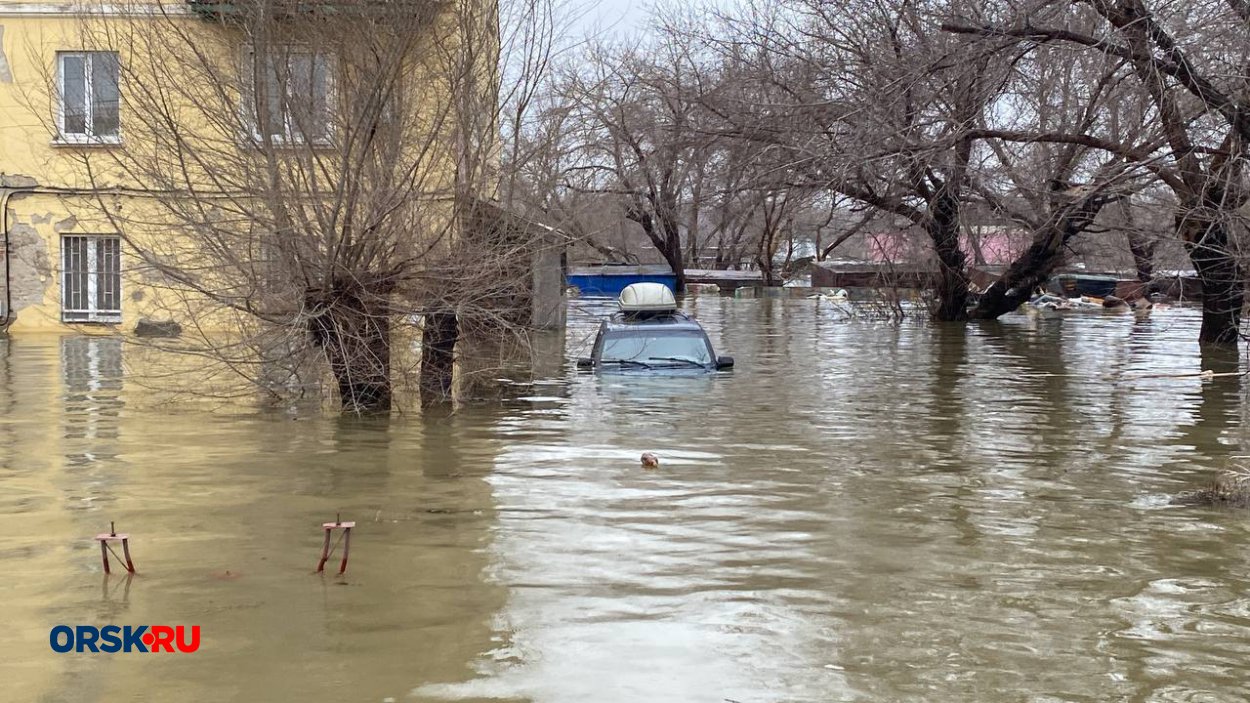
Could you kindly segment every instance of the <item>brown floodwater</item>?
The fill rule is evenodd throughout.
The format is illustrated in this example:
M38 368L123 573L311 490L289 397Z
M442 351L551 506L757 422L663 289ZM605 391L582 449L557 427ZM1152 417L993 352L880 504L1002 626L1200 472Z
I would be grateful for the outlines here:
M1231 368L1198 352L1193 310L1158 310L1148 319L1098 314L1049 319L1015 316L994 324L945 327L849 321L824 301L697 298L687 303L737 369L702 379L579 376L566 364L548 378L513 387L502 402L372 421L285 411L208 411L194 403L154 404L128 349L111 337L0 337L0 598L5 628L0 651L0 701L709 701L1244 701L1250 656L1250 512L1169 506L1168 495L1202 484L1245 453L1243 388L1238 376L1205 380L1184 374ZM48 634L58 624L198 624L201 648L193 654L56 654ZM337 513L357 523L347 575L314 575L324 523ZM138 574L104 576L93 537L112 521L129 534ZM564 346L568 360L585 352L597 307L575 307ZM638 465L643 450L660 455L658 470Z

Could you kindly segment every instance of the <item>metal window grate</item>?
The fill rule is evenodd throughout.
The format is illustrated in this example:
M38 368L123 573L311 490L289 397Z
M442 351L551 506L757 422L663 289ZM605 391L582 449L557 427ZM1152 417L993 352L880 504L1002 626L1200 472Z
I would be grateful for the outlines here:
M65 321L108 322L119 322L121 318L121 271L120 238L107 236L67 235L62 238L62 316Z

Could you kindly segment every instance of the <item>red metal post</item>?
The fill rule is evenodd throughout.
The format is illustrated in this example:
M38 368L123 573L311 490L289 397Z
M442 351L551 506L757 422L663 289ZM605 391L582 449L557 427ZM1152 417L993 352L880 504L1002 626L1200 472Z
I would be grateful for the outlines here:
M110 522L110 532L97 534L94 539L100 543L102 563L105 574L111 573L111 560L109 556L110 551L109 542L114 541L121 541L125 555L125 565L128 572L133 573L135 571L128 547L128 534L120 534L116 533L114 523Z
M329 555L332 528L323 526L324 528L324 541L319 563L316 569L317 572L322 572L325 564L328 559Z
M135 573L135 568L132 561L128 546L128 538L123 538L122 540L123 552L125 559L127 571L131 573Z
M356 522L343 522L337 514L335 522L327 522L322 525L325 536L321 557L316 571L321 573L332 551L331 544L331 538L334 530L341 529L343 533L341 538L344 543L344 550L338 574L345 573L349 556L351 531Z
M350 549L351 527L346 527L344 531L344 551L340 566L339 574L343 574L346 569L348 561Z

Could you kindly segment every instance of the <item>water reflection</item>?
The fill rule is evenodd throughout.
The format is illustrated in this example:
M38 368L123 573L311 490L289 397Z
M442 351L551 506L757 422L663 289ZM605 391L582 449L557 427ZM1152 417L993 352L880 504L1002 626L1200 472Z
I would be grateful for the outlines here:
M0 407L17 410L0 417L5 492L0 495L0 530L15 537L0 544L0 564L18 577L3 588L15 647L6 650L11 678L6 700L130 700L133 692L158 689L171 699L286 700L402 698L419 681L456 681L472 675L471 663L494 645L493 618L504 602L504 587L484 581L494 513L489 487L483 479L495 453L489 413L454 419L452 426L424 437L418 418L384 420L271 414L205 414L172 406L136 411L127 396L145 389L122 382L123 349L111 338L0 339ZM203 648L192 657L152 658L54 655L47 647L47 632L54 623L197 623L203 630ZM322 523L338 513L358 522L347 576L314 576ZM129 533L140 574L103 576L93 536L111 521Z
M563 357L551 353L542 372L516 378L500 401L378 419L149 406L145 389L121 371L129 350L106 338L0 339L0 535L0 566L13 575L2 588L12 635L6 680L14 700L127 700L134 691L160 690L167 698L245 700L821 701L838 700L1240 700L1250 632L1244 513L1171 507L1165 496L1207 479L1243 448L1241 378L1178 375L1241 367L1197 350L1195 313L1162 309L1143 321L1124 316L1017 317L973 326L894 326L848 321L815 301L709 299L688 300L720 352L738 358L734 372L695 379L634 379L575 374L566 360L582 352L602 307L573 309ZM51 624L114 621L201 624L203 651L185 658L65 657L47 652ZM312 575L324 522L339 513L358 522L347 577ZM140 575L104 579L91 536L111 520L131 533ZM643 450L661 455L658 471L638 466Z
M1241 438L1225 438L1228 429L1238 429L1242 402L1242 378L1238 373L1241 369L1238 356L1225 350L1205 348L1201 352L1202 369L1217 374L1217 378L1201 383L1198 402L1193 422L1183 430L1182 436L1195 447L1218 446L1225 443L1237 445Z
M62 436L65 477L64 486L72 505L84 510L98 509L116 499L115 489L124 478L124 465L118 460L120 424L119 420L124 404L121 395L123 373L121 339L114 337L73 337L60 337L59 343L63 392Z

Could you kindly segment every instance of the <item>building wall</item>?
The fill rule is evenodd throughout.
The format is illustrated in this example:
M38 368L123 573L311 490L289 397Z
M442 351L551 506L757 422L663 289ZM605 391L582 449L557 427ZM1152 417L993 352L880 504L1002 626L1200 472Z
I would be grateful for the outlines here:
M84 5L103 16L89 20L73 13L84 4L64 1L35 3L0 0L0 193L9 247L0 247L0 328L8 321L11 331L79 329L85 331L108 329L106 325L62 322L62 238L68 235L118 235L117 227L104 216L106 209L142 214L155 211L153 196L132 192L137 184L108 169L109 149L146 149L134 113L128 114L125 74L121 88L121 146L71 146L54 143L56 52L81 50L89 43L99 47L98 38L88 42L83 38L108 23L162 21L167 19L144 19L157 1L125 0L118 4L88 2ZM122 294L120 330L131 331L141 319L173 320L185 326L192 321L201 329L232 328L229 315L204 315L207 304L166 285L122 242ZM443 125L449 136L432 139L446 154L433 158L428 184L451 183L454 171L451 126ZM126 233L137 242L176 242L180 233L174 227L154 225L136 230L131 224ZM440 105L440 93L433 81L414 78L422 83L421 104L414 112L424 115L426 106ZM168 0L161 6L179 16L175 22L202 22L182 0ZM100 166L94 181L118 187L97 199L83 157L93 158ZM109 46L118 51L123 66L129 64L126 46ZM9 264L8 291L4 291L3 263ZM133 65L143 66L150 57L138 56ZM211 25L193 31L212 32ZM5 308L5 300L12 300L11 311ZM542 310L549 322L552 311Z
M62 232L73 231L77 224L76 219L66 211L58 197L23 193L12 194L8 203L8 283L11 289L5 301L11 304L16 317L12 324L15 329L59 326L59 238Z
M4 200L8 247L0 246L0 257L7 258L9 291L4 292L3 259L0 259L0 325L7 318L12 331L51 330L103 331L101 325L85 323L67 324L61 322L61 241L65 235L118 234L108 222L100 222L89 179L80 169L78 156L86 149L111 149L54 144L52 80L56 74L56 52L81 49L83 21L72 13L73 5L65 2L28 3L0 0L0 186L0 200ZM122 329L132 329L139 318L151 312L163 293L135 274L134 260L128 261L123 246ZM9 300L12 311L3 309Z
M107 331L112 325L62 321L62 238L68 235L115 235L112 225L98 217L96 207L88 202L92 195L67 195L43 192L11 192L8 205L9 276L13 313L10 330L15 332L45 330L92 332ZM162 284L158 276L122 244L121 250L121 322L115 326L126 331L132 331L140 320L170 320L189 313L188 301Z

